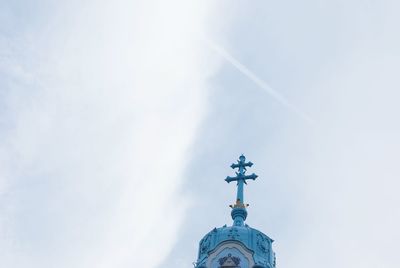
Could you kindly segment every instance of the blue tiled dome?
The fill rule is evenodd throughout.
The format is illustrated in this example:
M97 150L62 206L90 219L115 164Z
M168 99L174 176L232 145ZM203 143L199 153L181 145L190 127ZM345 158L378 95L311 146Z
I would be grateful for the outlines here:
M272 239L263 233L256 229L252 228L246 224L243 226L224 226L219 228L215 228L203 237L199 244L199 250L198 254L197 267L205 267L205 263L210 253L214 251L221 243L229 241L239 243L252 252L255 264L259 267L271 268L275 266L275 254L272 249Z
M219 228L215 228L204 236L199 245L198 258L195 264L195 268L222 268L226 267L259 268L275 268L275 254L272 249L272 244L273 240L263 233L255 229L248 226L245 222L247 215L246 205L243 201L243 187L247 180L254 180L258 177L254 173L250 175L245 175L246 167L250 167L254 164L250 162L246 163L244 155L240 156L237 164L232 164L231 168L239 168L239 172L236 173L236 177L226 177L227 182L237 181L237 193L236 204L231 206L232 210L231 214L233 221L233 226L227 226L225 225Z

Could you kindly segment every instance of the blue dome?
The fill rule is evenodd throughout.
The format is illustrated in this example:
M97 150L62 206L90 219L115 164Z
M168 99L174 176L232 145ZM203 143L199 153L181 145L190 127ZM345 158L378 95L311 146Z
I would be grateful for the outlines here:
M230 165L233 169L238 168L240 172L236 172L236 177L227 177L225 180L229 183L234 181L237 182L237 192L236 203L230 207L232 208L231 214L233 221L233 225L229 227L225 225L219 228L215 228L203 237L199 244L198 258L195 264L195 268L271 268L275 268L276 264L275 259L275 254L272 249L272 244L273 240L263 233L256 229L249 227L245 222L247 216L247 212L246 208L248 205L244 203L243 187L247 180L254 180L258 177L254 173L250 175L245 175L246 167L250 167L254 164L250 162L245 163L245 158L242 154L236 164Z
M260 267L271 268L275 267L275 254L272 249L272 239L263 233L256 229L252 228L246 224L243 226L224 226L220 228L215 228L203 237L199 244L198 258L196 267L207 267L206 264L209 256L221 245L226 244L226 242L236 243L243 246L251 254L254 261L254 267Z

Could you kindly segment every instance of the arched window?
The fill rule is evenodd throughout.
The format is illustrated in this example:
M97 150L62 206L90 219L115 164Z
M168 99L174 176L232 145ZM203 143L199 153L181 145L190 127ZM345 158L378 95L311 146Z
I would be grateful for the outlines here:
M220 268L240 268L239 264L240 264L241 259L238 257L232 256L232 254L228 254L228 255L219 259Z

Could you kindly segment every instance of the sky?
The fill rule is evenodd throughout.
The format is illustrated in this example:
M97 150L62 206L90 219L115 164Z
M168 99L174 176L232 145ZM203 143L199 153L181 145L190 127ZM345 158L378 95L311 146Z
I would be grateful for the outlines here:
M235 201L235 186L223 180L234 171L229 167L243 152L254 165L250 171L260 176L245 187L245 201L250 204L247 224L273 237L278 267L291 268L371 267L397 268L399 260L396 248L400 242L399 177L400 135L400 83L397 72L400 62L399 3L390 0L280 1L154 1L93 1L16 0L0 2L0 258L3 266L9 268L95 267L106 268L148 267L180 268L193 266L201 238L212 229L232 222L228 205Z

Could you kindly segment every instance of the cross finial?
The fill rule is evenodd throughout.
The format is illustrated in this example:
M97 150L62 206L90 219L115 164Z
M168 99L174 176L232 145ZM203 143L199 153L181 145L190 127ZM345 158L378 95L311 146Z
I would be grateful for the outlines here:
M246 167L250 167L254 164L250 161L246 163L246 157L242 154L237 162L232 164L231 167L233 169L238 168L238 172L236 172L236 177L228 177L224 180L229 183L233 181L237 181L237 194L236 203L232 206L233 210L232 213L232 217L235 221L235 225L242 225L244 220L245 220L247 215L246 208L249 204L244 204L244 197L243 190L244 184L247 184L247 180L251 179L254 180L258 177L256 174L246 175L245 174L247 170Z

